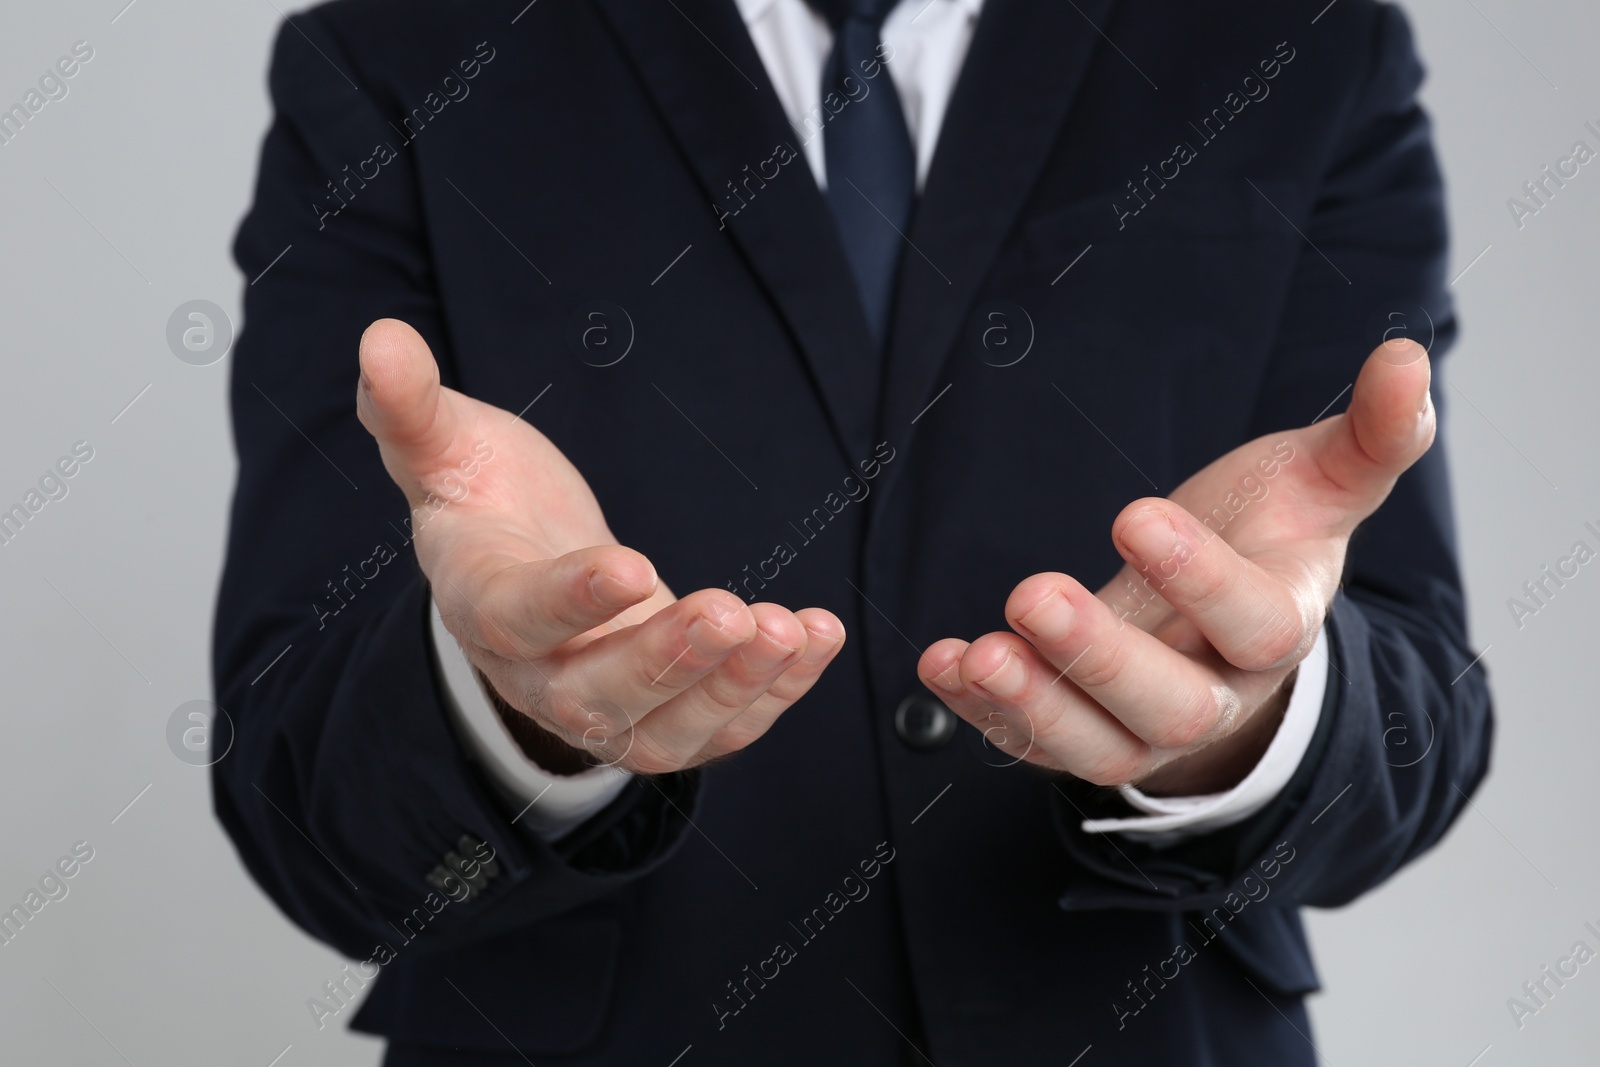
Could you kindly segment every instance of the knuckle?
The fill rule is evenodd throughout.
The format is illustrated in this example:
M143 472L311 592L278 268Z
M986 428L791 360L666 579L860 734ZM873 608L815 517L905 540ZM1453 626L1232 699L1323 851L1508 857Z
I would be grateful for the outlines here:
M778 702L785 709L807 693L820 675L820 671L806 668L792 668L783 673L770 684L762 696Z
M635 773L647 775L671 773L682 769L686 762L684 758L670 750L646 732L635 730L633 736L634 743L626 761Z
M1229 719L1226 695L1214 689L1205 689L1194 693L1180 702L1180 710L1163 724L1150 739L1151 743L1161 749L1186 749L1208 738Z
M704 669L705 661L691 646L681 640L682 649L673 653L671 646L648 644L635 656L630 656L631 666L627 671L633 689L641 693L658 694L651 700L658 701L666 699L666 695L684 688L692 682L696 672Z
M533 621L536 625L541 622L562 633L584 631L590 628L589 621L585 616L580 605L568 597L560 596L553 598L536 613Z
M1073 681L1090 688L1099 688L1116 682L1122 677L1127 667L1128 652L1126 645L1120 642L1113 642L1100 651L1082 653L1084 661L1072 670Z
M759 696L757 688L740 679L728 677L726 668L712 672L701 684L700 688L708 705L707 710L720 720L728 720L742 712Z
M1275 616L1259 629L1256 635L1239 650L1238 659L1233 661L1235 665L1243 669L1257 671L1273 668L1292 658L1304 643L1304 631L1302 627L1280 616Z
M568 744L601 753L628 734L633 721L622 709L608 702L581 699L578 695L555 686L550 686L539 714L541 720L550 722Z
M1203 613L1216 607L1228 599L1235 585L1232 570L1210 560L1198 561L1190 567L1186 582L1173 583L1176 595L1182 599L1186 606Z

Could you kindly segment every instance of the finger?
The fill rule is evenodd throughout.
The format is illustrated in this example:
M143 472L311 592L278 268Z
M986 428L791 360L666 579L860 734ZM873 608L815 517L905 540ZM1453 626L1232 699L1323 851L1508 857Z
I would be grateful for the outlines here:
M1152 747L1068 681L1025 640L1013 633L990 633L974 641L962 656L960 670L961 684L994 705L1023 730L1027 739L1052 765L1096 784L1121 784L1135 779L1154 768ZM1134 628L1124 628L1126 633L1139 633Z
M1227 661L1245 670L1265 671L1299 659L1314 640L1322 608L1318 595L1325 576L1310 574L1296 557L1267 556L1286 572L1281 576L1242 556L1222 538L1211 533L1174 501L1149 497L1129 505L1113 523L1112 540L1125 559L1140 570L1163 600L1195 625Z
M1124 624L1134 626L1148 633L1158 632L1176 616L1174 610L1159 594L1154 580L1133 564L1125 562L1115 577L1096 594Z
M1156 749L1186 749L1229 731L1241 707L1233 686L1215 670L1138 628L1123 625L1113 611L1075 580L1062 574L1039 574L1022 582L1007 601L1006 618L1043 661L1022 658L1022 672L1011 677L1013 699L1024 700L1030 696L1046 701L1089 700L1106 710L1137 737ZM1070 686L1054 684L1063 677Z
M1016 758L1067 772L1098 784L1121 784L1149 771L1153 766L1150 749L1101 709L1079 693L1073 703L1060 702L1073 688L1060 683L1060 673L1051 669L1042 684L1036 676L1024 679L1032 689L1012 696L1011 684L1019 677L1014 670L1030 659L1037 661L1024 642L1010 634L989 634L970 644L958 639L944 639L927 649L918 665L919 676L955 713L981 731L986 743ZM1038 694L1055 688L1048 701L1038 701Z
M548 657L543 669L549 679L546 693L541 694L544 713L567 729L586 736L587 742L600 745L628 732L643 717L700 680L756 635L755 618L743 601L723 590L708 589L695 592L655 613L644 622L601 636L576 651Z
M842 623L832 613L820 608L807 608L795 613L807 633L805 647L799 660L783 670L741 714L720 728L706 743L697 755L696 761L701 762L742 749L767 732L780 716L810 690L844 645L846 634Z
M793 613L775 604L760 603L749 607L756 624L753 638L735 649L716 667L682 693L654 709L633 726L630 765L640 773L664 773L683 768L719 729L742 714L788 666L800 660L806 645L806 630Z
M1035 745L1026 717L1011 718L985 696L967 687L961 679L961 659L971 644L961 639L947 638L936 642L924 651L917 668L919 678L941 701L961 718L979 730L987 744L1018 759L1030 759L1045 765L1060 767Z
M1348 411L1317 426L1322 436L1313 438L1312 455L1320 470L1336 485L1352 495L1358 506L1349 525L1353 526L1380 504L1398 476L1426 451L1435 436L1437 420L1429 392L1432 371L1426 350L1411 340L1398 339L1380 344L1368 357L1354 386Z
M811 635L801 618L776 604L755 604L749 609L756 620L756 634L698 682L645 716L632 730L630 765L645 773L658 773L696 764L725 751L733 751L759 736L783 708L768 708L764 723L750 717L754 705L792 668L806 662ZM733 743L734 731L724 737L728 747L706 752L711 740L739 720L745 720L737 732L743 743ZM829 651L825 641L815 651L825 656Z
M917 665L917 672L920 680L954 710L960 712L951 701L973 699L961 684L959 670L961 658L970 643L957 638L946 638L935 642L924 651ZM971 705L967 710L978 711L977 706Z
M414 328L396 319L379 319L363 333L359 348L360 376L357 393L357 414L364 427L378 440L388 472L415 505L426 495L425 478L440 466L456 437L459 420L448 399L449 393L441 388L438 366L426 342Z
M434 591L447 622L460 621L453 629L464 641L502 657L527 660L542 656L653 596L659 584L654 568L643 554L619 545L601 545L578 550L554 559L527 561L492 560L485 564L486 576L462 589L452 581Z

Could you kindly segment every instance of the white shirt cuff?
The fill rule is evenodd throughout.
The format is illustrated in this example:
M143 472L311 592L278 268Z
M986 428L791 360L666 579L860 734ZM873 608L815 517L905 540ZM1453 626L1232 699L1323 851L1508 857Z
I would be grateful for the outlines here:
M1320 632L1311 651L1300 663L1282 722L1260 761L1240 783L1224 793L1182 797L1152 797L1129 785L1118 787L1123 799L1146 815L1083 821L1082 830L1091 833L1115 832L1158 848L1169 846L1243 821L1268 806L1295 775L1317 729L1329 676L1328 643L1325 626Z
M435 603L430 611L432 644L445 684L444 702L460 737L511 804L520 810L512 822L520 822L544 841L556 841L610 804L624 789L632 775L615 767L603 766L565 777L546 772L523 753L489 700L476 673L454 636L446 629Z

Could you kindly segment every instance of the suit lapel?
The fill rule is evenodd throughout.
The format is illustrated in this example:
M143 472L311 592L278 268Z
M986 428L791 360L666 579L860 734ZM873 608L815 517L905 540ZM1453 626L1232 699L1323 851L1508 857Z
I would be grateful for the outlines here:
M1098 31L1116 0L1076 0L1076 4L1015 0L987 0L947 114L902 262L882 406L881 433L897 445L915 432L911 422L936 396L939 373L964 325L977 294L1030 193L1101 38Z
M797 339L848 465L868 456L878 394L879 363L832 216L809 171L800 138L789 123L735 5L729 0L599 0L599 5L706 191L708 214L712 204L738 205L728 188L759 172L781 144L796 154L771 181L751 186L758 194L724 224Z

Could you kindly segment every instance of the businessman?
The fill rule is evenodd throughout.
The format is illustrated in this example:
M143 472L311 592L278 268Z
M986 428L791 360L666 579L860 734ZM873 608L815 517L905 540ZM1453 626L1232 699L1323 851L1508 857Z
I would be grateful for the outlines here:
M347 1024L387 1038L386 1064L1250 1064L1314 1064L1303 997L1318 985L1297 909L1347 903L1438 842L1487 769L1492 725L1486 678L1467 637L1437 413L1437 361L1454 339L1440 178L1416 92L1422 76L1405 19L1391 6L988 0L552 0L542 4L340 0L289 19L271 61L274 119L235 254L250 284L231 391L240 473L216 626L215 684L239 736L215 772L215 806L253 876L295 923L356 961L304 1003L308 1028Z

